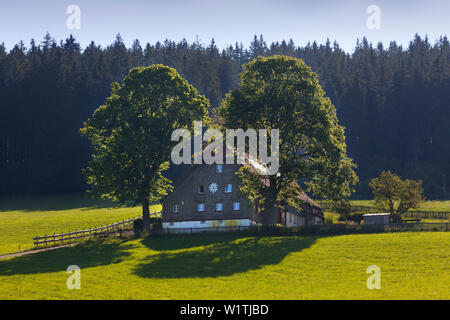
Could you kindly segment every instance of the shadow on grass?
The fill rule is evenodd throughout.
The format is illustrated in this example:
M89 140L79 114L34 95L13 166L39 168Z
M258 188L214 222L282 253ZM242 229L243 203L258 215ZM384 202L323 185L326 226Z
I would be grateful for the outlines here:
M83 208L94 209L111 208L115 208L115 203L109 200L95 199L91 198L86 194L79 194L46 195L28 196L9 198L1 198L0 212L3 211L52 211L69 210Z
M113 264L121 262L125 258L131 254L125 250L131 249L133 245L124 245L124 241L108 243L103 241L90 241L74 247L69 247L16 257L11 259L4 260L0 260L0 275L20 275L46 273L66 271L68 266L73 265L78 265L81 269L91 267Z
M83 192L79 194L44 195L15 197L13 198L0 198L0 212L17 211L59 211L79 209L81 211L97 209L114 209L118 208L117 203L111 200L99 199L92 198ZM151 206L160 204L157 202L151 204Z
M256 236L248 237L236 235L219 235L193 235L157 237L144 239L142 243L150 248L161 252L149 256L139 265L135 268L134 273L139 276L147 278L185 278L190 277L195 278L228 276L238 273L259 269L267 265L279 264L290 252L297 252L310 247L316 241L318 237L266 237Z
M155 235L144 238L141 242L142 244L151 249L157 251L165 251L186 249L211 245L217 245L221 243L227 243L231 241L234 241L240 238L248 237L248 235L227 233L210 233L202 234L197 234L159 235Z

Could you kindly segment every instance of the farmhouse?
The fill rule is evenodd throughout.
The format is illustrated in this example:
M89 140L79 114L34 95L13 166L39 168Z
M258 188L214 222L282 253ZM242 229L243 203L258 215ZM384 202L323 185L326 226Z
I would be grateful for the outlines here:
M270 213L263 215L257 213L254 208L250 206L247 200L241 193L239 189L239 179L235 173L239 168L239 164L216 164L212 165L202 164L197 165L183 165L175 166L175 171L168 177L173 181L174 190L162 200L163 207L162 214L163 228L198 228L250 226L261 224L279 224L289 226L295 226L307 224L316 224L323 223L324 217L321 207L313 201L305 194L301 196L304 203L302 210L298 211L287 204L284 210L275 209Z

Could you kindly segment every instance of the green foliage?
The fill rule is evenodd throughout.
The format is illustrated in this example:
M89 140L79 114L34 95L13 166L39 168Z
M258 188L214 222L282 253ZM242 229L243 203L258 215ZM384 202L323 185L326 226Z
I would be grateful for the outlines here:
M135 236L139 237L144 231L144 222L142 218L140 218L133 221L133 229Z
M144 223L144 219L137 219L133 221L133 228L134 234L138 237L142 235L145 229ZM150 230L161 229L162 227L162 221L161 217L150 217L149 221L150 229Z
M194 120L202 120L208 124L207 111L210 102L172 68L161 65L153 65L149 67L132 69L121 85L113 83L111 96L107 99L105 104L99 107L81 130L82 134L88 136L93 150L92 160L85 172L88 184L92 187L91 195L114 199L120 204L143 205L144 224L148 219L148 204L159 200L171 190L170 180L163 176L163 171L169 167L170 153L176 142L171 142L171 135L174 130L180 128L191 128Z
M401 222L401 216L406 213L410 209L419 207L424 200L423 194L422 181L416 181L408 179L403 180L398 176L388 171L383 171L379 177L372 179L369 185L373 192L375 206L380 209L391 213L391 220L394 222Z
M354 222L358 224L360 224L363 219L363 214L365 213L357 212L352 212L348 218L348 221Z
M350 200L341 198L332 202L332 207L334 211L340 214L340 221L344 221L348 220L351 214L352 210Z
M450 80L450 43L445 36L430 42L428 38L416 35L408 46L401 47L393 40L388 47L372 44L364 38L356 42L352 52L345 52L338 44L327 41L321 44L314 41L304 46L298 46L292 41L265 42L262 36L255 37L249 48L237 43L220 51L213 42L206 44L197 41L190 43L184 40L140 44L137 40L128 49L119 35L111 45L101 47L93 42L83 49L72 35L60 43L47 34L42 42L32 40L28 45L21 41L9 51L0 43L0 196L14 196L26 194L72 193L85 190L85 179L81 172L91 151L84 138L77 134L81 121L86 121L93 112L110 94L110 82L122 80L131 68L162 63L174 68L212 102L213 107L217 106L225 94L237 86L241 65L257 57L281 54L300 58L318 74L324 89L336 107L340 124L346 127L348 150L358 165L358 175L361 181L356 187L356 196L366 199L372 195L368 184L371 178L387 168L404 177L423 180L423 186L428 199L450 199L450 154L448 129L450 125ZM216 109L210 109L212 115Z
M420 204L420 207L416 208L415 207L415 211L428 211L439 212L441 211L450 212L450 200L444 200L440 201L438 200L434 200L430 201L428 200ZM354 206L373 206L373 201L371 200L351 200L351 204Z
M340 222L344 222L348 223L349 222L353 222L357 224L360 224L363 219L363 214L365 213L357 212L351 212L349 213L343 213L339 215L338 220Z
M293 206L299 208L301 203L298 196L304 189L296 182L301 180L304 186L318 196L334 199L352 194L352 186L358 181L354 170L355 166L346 154L344 128L338 124L335 107L331 103L320 86L316 74L300 59L277 55L266 58L260 57L245 65L241 77L240 86L227 95L221 106L221 115L227 127L266 129L269 135L273 129L278 129L280 135L279 158L279 174L270 176L264 180L255 172L246 168L241 169L238 174L242 182L242 191L253 204L261 210L290 201Z
M151 216L150 221L151 230L160 229L162 228L162 218L160 217L152 217Z

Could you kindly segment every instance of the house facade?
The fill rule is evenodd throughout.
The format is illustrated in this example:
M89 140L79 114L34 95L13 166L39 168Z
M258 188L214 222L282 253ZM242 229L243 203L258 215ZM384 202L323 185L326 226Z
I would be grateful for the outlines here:
M239 189L240 180L235 174L240 165L232 164L216 165L199 164L182 167L170 178L174 183L174 190L162 200L162 218L163 228L177 229L182 228L203 228L249 226L260 224L278 224L292 226L314 223L323 223L323 214L320 207L305 195L303 210L299 212L293 208L285 205L285 210L277 209L263 219L248 202Z

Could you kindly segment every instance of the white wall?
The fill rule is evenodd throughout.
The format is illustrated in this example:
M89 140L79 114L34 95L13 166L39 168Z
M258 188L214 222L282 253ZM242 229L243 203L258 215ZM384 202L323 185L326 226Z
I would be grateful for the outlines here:
M290 212L287 212L286 215L286 225L289 226L300 226L305 224L305 218L297 215Z
M246 227L251 225L255 225L255 223L249 219L233 219L229 220L222 220L220 223L219 220L190 221L172 222L174 223L166 222L163 223L163 228L173 229L182 228L209 228L232 227Z

